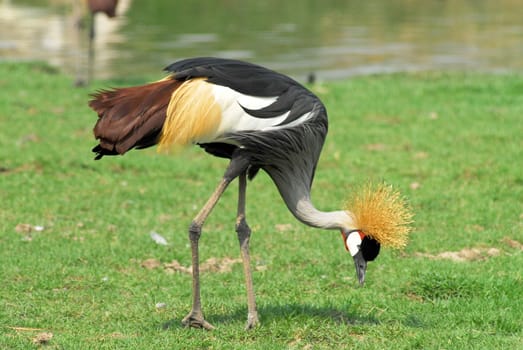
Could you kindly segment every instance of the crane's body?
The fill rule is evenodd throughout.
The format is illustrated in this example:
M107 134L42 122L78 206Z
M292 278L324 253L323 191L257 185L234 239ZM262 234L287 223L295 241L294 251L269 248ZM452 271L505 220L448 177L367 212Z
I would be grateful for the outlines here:
M232 159L234 154L248 160L248 169L251 179L259 169L263 169L271 176L289 209L299 220L316 227L329 228L341 228L342 222L332 222L332 215L323 216L318 214L310 202L310 191L315 170L327 132L328 124L326 109L321 101L313 94L291 78L256 65L239 61L210 58L201 58L181 61L166 67L171 75L160 81L141 87L102 92L90 105L105 117L99 119L94 131L101 144L95 149L99 157L108 154L122 154L133 148L144 148L158 143L161 148L197 144L213 155ZM350 218L339 211L337 221L342 220L350 228Z
M245 270L249 312L247 327L251 328L258 323L250 266L249 249L250 230L245 219L245 193L247 178L252 179L261 168L272 178L288 208L298 220L313 227L341 230L347 247L354 259L360 283L363 283L367 261L374 259L379 251L379 243L362 232L354 215L348 210L324 212L315 208L309 196L317 164L327 132L328 124L326 109L318 97L291 78L260 66L240 61L205 57L179 61L167 67L169 75L162 80L141 86L98 92L88 104L100 115L93 132L100 143L92 150L97 154L96 159L109 155L123 154L134 148L140 149L158 144L160 148L166 148L196 144L212 155L231 159L230 164L212 196L194 219L189 229L192 252L193 276L193 309L183 321L185 325L213 328L204 320L200 302L198 245L203 223L232 179L239 178L238 212L236 226Z

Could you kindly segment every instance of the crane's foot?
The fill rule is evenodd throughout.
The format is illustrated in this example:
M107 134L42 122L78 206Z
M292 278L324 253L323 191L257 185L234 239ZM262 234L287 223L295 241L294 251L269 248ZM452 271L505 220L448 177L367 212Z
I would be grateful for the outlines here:
M254 328L258 326L260 324L257 313L249 313L248 316L247 323L245 329L245 330L249 330Z
M201 328L208 330L212 330L216 328L215 327L204 319L202 314L192 311L182 320L182 324L186 327Z

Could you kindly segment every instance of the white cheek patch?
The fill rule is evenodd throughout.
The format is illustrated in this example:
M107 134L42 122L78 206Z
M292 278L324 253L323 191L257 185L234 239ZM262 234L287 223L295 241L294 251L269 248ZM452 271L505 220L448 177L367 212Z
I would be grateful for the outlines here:
M362 240L360 236L359 232L356 231L349 234L346 240L346 245L350 252L351 256L355 256L360 250L360 248Z

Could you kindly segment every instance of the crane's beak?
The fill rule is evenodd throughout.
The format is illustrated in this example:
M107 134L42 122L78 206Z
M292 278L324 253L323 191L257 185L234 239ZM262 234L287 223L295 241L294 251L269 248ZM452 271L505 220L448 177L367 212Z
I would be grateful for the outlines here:
M365 275L367 266L367 262L364 258L362 253L361 250L358 253L353 256L354 261L357 275L360 285L363 285L365 280Z

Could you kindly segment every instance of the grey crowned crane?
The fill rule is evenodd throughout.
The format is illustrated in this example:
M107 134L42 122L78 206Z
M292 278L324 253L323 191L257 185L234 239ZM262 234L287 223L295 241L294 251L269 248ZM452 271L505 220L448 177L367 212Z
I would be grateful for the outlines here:
M198 243L204 222L232 180L239 178L239 190L236 226L245 273L248 307L247 329L259 324L250 265L249 246L251 231L246 221L245 208L247 179L253 179L261 168L270 176L291 213L301 222L313 227L341 231L345 246L352 256L360 285L364 282L367 262L375 259L382 245L397 247L405 245L410 228L411 215L402 197L388 186L382 185L377 188L364 187L362 192L349 203L347 209L329 212L320 211L312 203L310 193L315 171L328 129L328 121L325 107L318 97L291 78L254 64L235 60L203 57L183 60L170 65L165 70L170 74L162 80L140 86L101 91L94 94L89 106L98 113L98 120L94 128L94 134L99 143L93 150L97 160L107 155L121 155L134 148L141 149L158 144L160 149L196 144L212 155L230 159L230 163L216 189L189 226L189 234L192 254L193 300L192 311L181 321L187 326L213 328L204 318L200 298Z

